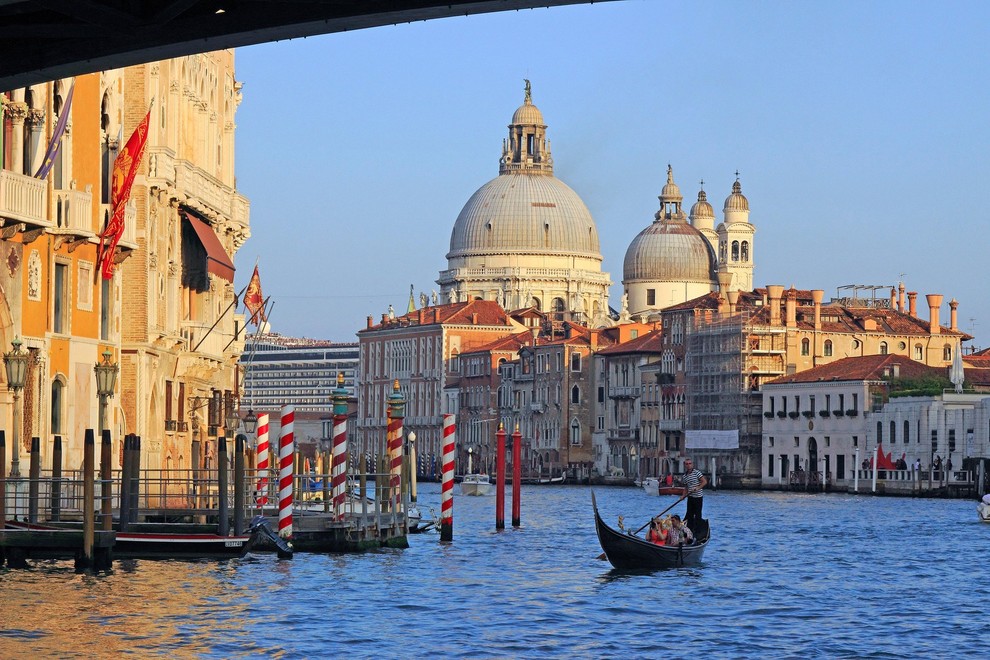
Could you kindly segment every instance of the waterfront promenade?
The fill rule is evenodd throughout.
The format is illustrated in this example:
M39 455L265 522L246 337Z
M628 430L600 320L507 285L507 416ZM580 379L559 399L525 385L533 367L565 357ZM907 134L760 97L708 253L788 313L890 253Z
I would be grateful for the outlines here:
M972 577L990 537L990 526L977 522L975 502L949 499L893 498L777 492L716 492L706 496L705 511L714 533L702 567L638 575L615 573L598 555L588 487L523 487L522 529L494 530L494 498L456 498L454 544L441 546L436 535L413 536L408 550L387 549L358 555L299 555L289 563L264 554L223 562L117 562L111 575L75 575L70 563L44 564L31 571L0 571L0 590L6 603L0 655L53 653L104 656L129 650L140 657L428 657L683 657L699 653L720 657L899 657L909 652L925 657L986 656L990 646L983 633L983 605L990 600L990 587ZM619 514L636 526L675 498L656 498L636 488L596 488L600 510L612 524ZM425 511L439 507L439 486L425 483L419 499Z

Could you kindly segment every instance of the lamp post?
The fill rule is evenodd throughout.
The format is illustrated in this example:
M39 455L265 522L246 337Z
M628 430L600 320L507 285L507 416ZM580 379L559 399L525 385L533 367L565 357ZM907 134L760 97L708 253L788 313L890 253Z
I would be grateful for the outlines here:
M15 478L20 478L19 463L21 421L20 392L25 387L28 357L28 351L21 349L22 343L17 337L11 342L12 350L3 355L5 365L8 387L13 393L13 402L14 406L13 417L14 422L12 459L10 477Z
M240 418L235 405L229 405L226 413L225 422L225 436L230 439L234 438L237 429L240 423Z
M109 350L105 350L102 355L103 359L103 363L98 363L94 366L94 370L97 386L97 391L99 402L99 428L101 435L106 426L106 409L107 399L113 397L117 378L119 371L119 364L109 362L112 354Z

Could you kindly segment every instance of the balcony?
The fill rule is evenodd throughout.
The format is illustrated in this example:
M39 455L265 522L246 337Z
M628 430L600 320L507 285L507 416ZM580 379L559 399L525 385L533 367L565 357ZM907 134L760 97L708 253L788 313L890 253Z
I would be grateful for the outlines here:
M547 409L546 403L538 402L531 402L529 405L529 410L534 413L545 413Z
M124 223L123 233L118 243L118 248L131 251L138 249L137 238L136 223L137 219L136 204L132 199L125 204ZM106 226L109 222L112 210L110 204L101 204L100 212L101 222L101 228Z
M6 225L20 222L30 226L25 229L47 228L53 225L46 219L46 181L7 170L0 170L0 216ZM8 232L4 230L4 238L8 237Z
M76 239L70 242L74 245L95 237L93 229L93 197L91 192L71 189L54 190L54 227L49 231L53 234ZM70 251L75 248L70 247Z
M683 428L683 419L668 419L664 420L659 420L658 425L659 430L664 431L681 431Z
M206 357L221 361L225 359L224 350L230 340L230 334L225 333L222 324L210 331L212 324L196 321L182 321L181 326L182 337L186 340L187 351L196 353L198 357Z
M640 397L640 387L636 386L610 386L608 390L608 397L615 399L632 399Z

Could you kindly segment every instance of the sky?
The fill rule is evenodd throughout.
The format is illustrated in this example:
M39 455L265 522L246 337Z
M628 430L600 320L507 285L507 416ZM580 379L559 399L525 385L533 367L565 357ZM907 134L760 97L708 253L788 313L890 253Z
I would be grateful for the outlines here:
M238 289L245 286L257 261L265 296L272 297L271 329L285 335L354 342L368 315L406 309L411 283L418 295L436 289L456 217L473 192L498 174L498 161L513 111L523 102L525 78L545 119L557 176L580 195L596 220L614 308L621 296L622 262L628 243L653 220L669 163L689 209L702 181L718 218L737 172L751 207L756 286L774 284L824 290L826 301L845 285L892 286L900 281L919 294L919 316L929 317L924 294L943 293L942 323L948 326L950 298L959 300L959 328L975 336L972 346L990 346L990 301L986 269L990 215L983 191L990 178L989 2L763 2L624 0L444 19L252 46L236 50L236 77L245 84L236 119L236 187L251 201L251 237L236 255Z

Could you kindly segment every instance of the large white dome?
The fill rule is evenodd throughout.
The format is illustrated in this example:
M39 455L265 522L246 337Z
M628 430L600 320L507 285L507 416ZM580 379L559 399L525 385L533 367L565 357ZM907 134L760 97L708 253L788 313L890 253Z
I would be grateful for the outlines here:
M594 220L582 200L570 187L551 175L543 174L510 173L501 175L485 184L472 195L459 214L452 231L448 259L495 254L542 255L574 255L601 260L599 240Z
M623 282L644 281L668 282L673 281L711 283L715 276L715 256L708 242L696 228L684 222L656 221L640 232L632 241L625 255Z

